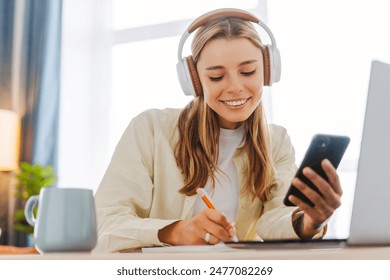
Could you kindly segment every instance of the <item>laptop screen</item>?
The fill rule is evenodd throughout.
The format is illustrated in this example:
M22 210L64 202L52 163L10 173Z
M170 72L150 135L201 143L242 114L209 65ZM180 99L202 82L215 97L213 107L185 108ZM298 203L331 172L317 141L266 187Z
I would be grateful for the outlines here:
M390 244L390 132L390 65L379 61L373 61L371 67L371 71L361 145L360 155L357 174L355 194L352 213L350 232L348 240L348 244Z

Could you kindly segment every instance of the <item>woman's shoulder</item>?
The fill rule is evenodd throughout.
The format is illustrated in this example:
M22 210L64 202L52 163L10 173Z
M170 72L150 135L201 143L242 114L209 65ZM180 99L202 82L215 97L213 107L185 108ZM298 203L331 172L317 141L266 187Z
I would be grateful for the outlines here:
M177 123L179 115L180 115L181 109L169 108L165 108L167 109L149 109L140 113L132 119L132 123L135 123L139 125L149 127L153 127L157 125L159 127L165 127L174 125L174 127Z
M144 111L137 115L134 119L139 120L144 120L157 121L162 120L173 119L177 120L180 113L182 109L170 108L167 108L163 109L149 109Z
M274 124L269 124L269 132L271 148L273 152L273 153L277 153L281 151L282 150L287 151L291 151L294 149L293 148L290 137L288 134L287 129L282 126Z
M275 124L270 124L268 125L269 129L269 133L272 141L273 140L278 140L282 139L287 136L287 129L282 126Z
M167 108L165 109L149 109L142 112L133 118L125 131L125 135L133 135L133 137L149 139L176 139L178 119L181 111L181 109Z

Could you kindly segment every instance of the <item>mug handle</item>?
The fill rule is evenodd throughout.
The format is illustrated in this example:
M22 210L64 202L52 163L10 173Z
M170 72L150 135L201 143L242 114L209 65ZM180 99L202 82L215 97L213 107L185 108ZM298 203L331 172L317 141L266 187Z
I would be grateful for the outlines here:
M39 195L32 195L27 201L25 205L24 213L27 221L31 226L34 226L36 222L33 211L36 206L38 203L39 199Z

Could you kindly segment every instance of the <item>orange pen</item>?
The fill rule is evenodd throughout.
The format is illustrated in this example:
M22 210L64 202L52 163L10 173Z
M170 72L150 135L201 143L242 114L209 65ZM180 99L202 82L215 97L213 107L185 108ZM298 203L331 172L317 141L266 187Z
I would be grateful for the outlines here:
M216 210L216 208L212 202L210 197L206 190L205 190L202 188L197 188L197 193L201 198L207 206L209 209L213 209ZM231 240L235 242L238 242L238 239L236 235L235 235L233 236L232 236Z
M208 208L216 210L216 209L212 202L211 203L211 199L206 191L203 188L199 188L196 190L198 194L207 206Z

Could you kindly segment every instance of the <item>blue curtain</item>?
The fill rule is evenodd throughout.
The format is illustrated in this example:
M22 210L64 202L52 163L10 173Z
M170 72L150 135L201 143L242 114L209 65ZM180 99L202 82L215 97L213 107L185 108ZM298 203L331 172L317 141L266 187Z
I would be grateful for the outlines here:
M23 138L21 150L21 160L44 165L51 165L57 170L59 110L60 70L61 22L62 0L27 0L25 4L24 29L23 37L22 54L21 92L24 94L26 102L25 106L26 110L22 120L23 128Z
M14 9L14 1L4 0L0 0L0 109L12 109L11 88L11 79L12 63L13 31Z

